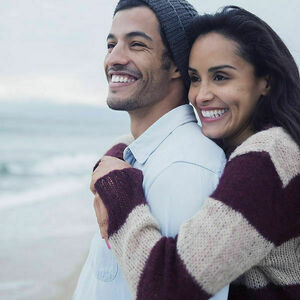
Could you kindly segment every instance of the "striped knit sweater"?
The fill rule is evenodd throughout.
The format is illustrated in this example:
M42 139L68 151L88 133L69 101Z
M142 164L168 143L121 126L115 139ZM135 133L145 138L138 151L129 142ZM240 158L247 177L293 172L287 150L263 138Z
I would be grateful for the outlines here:
M140 300L167 299L206 299L215 294L224 286L231 282L229 300L274 299L300 299L300 148L282 128L274 127L251 136L232 153L217 188L194 217L184 223L175 239L163 237L156 221L152 216L144 198L142 187L142 174L139 170L131 168L111 172L97 181L95 185L108 210L109 218L109 241L128 282L135 298Z

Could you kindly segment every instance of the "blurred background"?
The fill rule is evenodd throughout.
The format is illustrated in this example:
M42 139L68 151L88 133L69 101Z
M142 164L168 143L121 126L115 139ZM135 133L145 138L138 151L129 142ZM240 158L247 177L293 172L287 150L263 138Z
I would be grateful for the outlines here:
M107 86L103 70L103 62L106 51L106 39L111 23L113 11L117 1L112 0L0 0L0 299L11 300L66 300L71 298L82 265L86 257L91 237L97 229L93 208L93 197L88 190L92 166L118 136L130 131L127 113L110 111L105 105ZM300 3L296 0L264 0L258 1L244 0L236 1L214 0L204 1L190 0L200 13L214 12L222 6L232 4L242 6L265 20L282 38L300 65L300 41L298 33L300 26Z

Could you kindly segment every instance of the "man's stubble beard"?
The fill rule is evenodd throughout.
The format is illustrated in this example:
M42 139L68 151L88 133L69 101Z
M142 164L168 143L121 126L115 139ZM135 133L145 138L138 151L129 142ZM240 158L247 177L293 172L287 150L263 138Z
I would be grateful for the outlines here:
M167 51L164 51L161 57L161 65L160 70L161 72L159 77L156 81L153 76L149 76L147 82L145 80L141 79L134 93L130 97L126 98L121 98L115 97L108 95L107 100L107 104L110 108L114 110L125 111L133 111L140 108L143 108L160 101L163 97L163 95L161 87L160 82L168 72L171 66L171 59Z
M143 99L141 93L138 88L134 93L134 94L127 98L123 98L116 96L114 98L113 94L112 96L108 95L107 99L107 103L108 107L114 110L125 111L131 111L135 110L144 106L143 103Z

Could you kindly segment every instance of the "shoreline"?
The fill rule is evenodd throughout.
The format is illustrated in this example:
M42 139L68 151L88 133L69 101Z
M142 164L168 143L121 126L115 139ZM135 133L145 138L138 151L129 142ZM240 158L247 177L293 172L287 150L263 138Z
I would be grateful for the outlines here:
M2 271L0 277L0 298L8 300L71 300L80 273L87 256L90 243L92 236L92 232L71 237L54 237L35 240L13 241L4 241L0 248L0 258Z
M56 296L52 297L47 300L71 300L75 290L80 273L85 261L86 257L82 260L82 262L77 265L76 268L73 273L59 281L57 283L58 288L61 290Z

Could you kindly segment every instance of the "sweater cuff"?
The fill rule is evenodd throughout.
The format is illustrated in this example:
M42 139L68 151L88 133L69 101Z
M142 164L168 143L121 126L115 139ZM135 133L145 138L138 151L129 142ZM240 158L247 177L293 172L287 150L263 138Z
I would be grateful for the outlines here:
M146 204L142 183L143 183L143 176L142 171L134 168L126 168L124 169L112 171L96 181L95 186L97 192L101 198L108 211L108 235L110 236L120 229L120 228L125 222L131 211L137 206L142 204Z
M121 143L114 145L112 148L105 153L105 156L110 156L115 157L119 159L124 160L123 157L123 153L125 149L128 146L124 143ZM98 166L101 161L101 158L100 161L99 159L93 168L93 171L95 171L95 170Z

